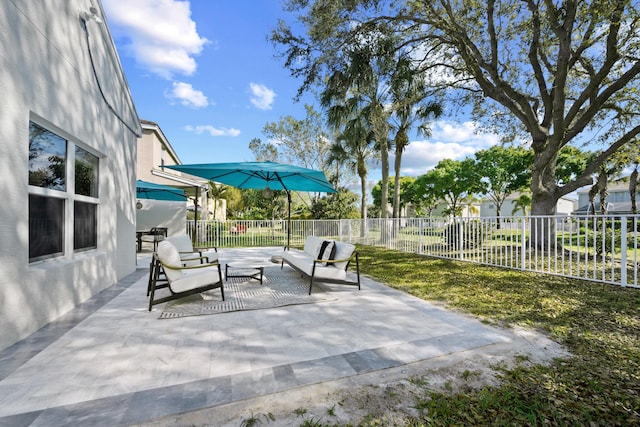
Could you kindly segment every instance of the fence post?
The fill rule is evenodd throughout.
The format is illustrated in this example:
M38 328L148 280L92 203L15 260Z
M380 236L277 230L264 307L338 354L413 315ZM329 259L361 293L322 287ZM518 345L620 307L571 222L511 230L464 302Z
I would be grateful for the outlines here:
M521 222L522 226L521 231L521 241L520 245L521 249L521 268L522 270L526 270L526 231L527 217L523 216Z
M423 231L424 223L423 218L419 218L418 225L418 249L417 253L422 255L423 251L422 244L423 238Z
M457 218L455 219L458 223L458 235L459 255L459 259L462 260L464 259L464 237L463 233L464 233L463 227L464 223L462 219L461 218Z
M621 240L620 244L621 254L621 258L620 262L621 266L621 286L626 288L627 284L627 251L628 247L627 240L627 217L623 216L621 219ZM613 246L612 249L612 263L613 261Z

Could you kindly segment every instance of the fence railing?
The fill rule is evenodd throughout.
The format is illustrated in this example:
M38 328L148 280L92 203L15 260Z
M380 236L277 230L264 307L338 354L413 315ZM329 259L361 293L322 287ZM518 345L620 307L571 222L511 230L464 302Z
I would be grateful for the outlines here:
M512 217L378 219L358 220L291 220L290 225L290 246L301 247L307 235L322 236L349 242L382 247L436 257L473 262L486 265L545 273L631 287L640 287L638 275L640 216L598 216L575 217L560 216ZM196 227L193 221L188 221L187 230L198 245L219 247L286 246L288 221L242 221L209 222L199 221Z

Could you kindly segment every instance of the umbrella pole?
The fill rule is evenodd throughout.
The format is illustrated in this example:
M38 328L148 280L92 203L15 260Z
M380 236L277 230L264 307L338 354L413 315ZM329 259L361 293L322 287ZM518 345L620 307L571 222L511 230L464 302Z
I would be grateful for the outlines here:
M290 245L291 225L291 194L289 190L286 190L287 194L288 204L288 216L287 237L287 245L286 250L290 250Z

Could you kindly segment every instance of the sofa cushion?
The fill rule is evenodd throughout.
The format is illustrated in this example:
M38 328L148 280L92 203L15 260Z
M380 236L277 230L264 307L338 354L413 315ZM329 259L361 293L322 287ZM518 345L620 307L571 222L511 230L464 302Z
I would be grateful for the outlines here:
M335 241L335 254L333 259L339 260L348 259L352 256L355 250L355 245L338 241ZM336 268L344 270L348 266L348 261L341 262L333 263Z
M312 236L308 236L305 241L303 252L307 254L315 259L318 256L320 247L325 240L324 238L320 237Z
M319 255L318 259L327 260L332 260L335 255L335 242L333 241L325 241L325 242L321 248L322 249L320 254ZM326 263L322 263L323 267L329 265L325 262Z

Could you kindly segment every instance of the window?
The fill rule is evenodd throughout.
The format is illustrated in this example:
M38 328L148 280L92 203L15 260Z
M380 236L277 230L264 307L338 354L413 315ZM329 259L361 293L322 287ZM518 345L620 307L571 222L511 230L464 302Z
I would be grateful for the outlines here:
M97 248L97 204L81 202L76 201L74 204L74 250L85 250Z
M50 257L63 255L64 231L64 213L65 203L64 199L29 194L29 256L30 260L37 260Z
M29 144L29 184L40 187L62 191L66 190L66 165L67 141L59 136L30 121Z
M99 173L99 157L35 123L30 121L29 136L29 183L30 187L29 202L29 262L61 256L71 252L78 252L97 248L97 228ZM65 247L66 242L73 242L73 247Z
M75 151L75 194L94 197L98 197L98 157L81 148L76 146Z

